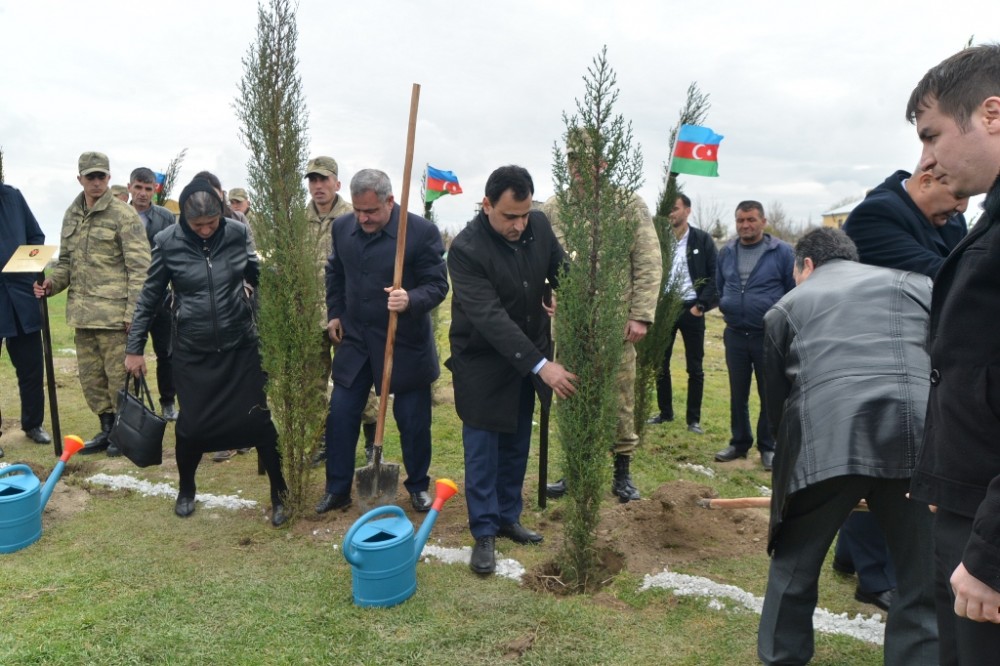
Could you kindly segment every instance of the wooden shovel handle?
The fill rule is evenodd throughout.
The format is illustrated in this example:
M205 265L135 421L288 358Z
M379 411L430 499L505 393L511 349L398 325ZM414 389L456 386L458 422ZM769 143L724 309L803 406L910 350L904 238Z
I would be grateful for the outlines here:
M414 83L412 87L405 159L401 195L399 203L400 208L393 282L393 290L401 289L405 256L408 203L415 139L415 132L420 89L420 84ZM389 391L392 372L394 344L398 320L398 313L390 310L385 348L384 363L374 445L373 463L377 466L380 462Z

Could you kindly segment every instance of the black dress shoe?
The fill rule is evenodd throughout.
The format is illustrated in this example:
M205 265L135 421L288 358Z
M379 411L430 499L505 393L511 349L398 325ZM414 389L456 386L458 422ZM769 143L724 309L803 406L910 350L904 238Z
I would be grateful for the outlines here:
M426 491L411 492L410 494L411 503L415 511L420 512L428 512L432 505L432 501L429 495Z
M48 444L52 442L51 437L41 426L37 426L24 432L26 437L36 443L41 444Z
M716 453L714 457L715 461L720 462L729 462L741 458L747 458L748 452L746 451L740 451L734 446L730 445L727 448Z
M690 423L687 427L688 431L701 435L705 433L700 424L698 421Z
M498 536L507 538L519 544L526 545L535 545L543 542L543 536L535 532L523 527L520 523L510 523L512 524L501 525L498 532Z
M316 513L321 514L334 509L345 509L352 504L352 499L350 494L337 494L327 493L316 506Z
M553 499L557 499L563 497L567 491L567 487L564 479L561 479L556 482L547 484L546 487L546 497Z
M763 469L766 471L772 471L773 467L774 451L761 451L761 458Z
M79 452L80 455L88 455L98 453L107 449L109 445L108 433L103 431L96 435L93 439L86 442L84 446Z
M874 605L882 610L888 612L895 595L895 589L886 590L878 593L868 593L861 590L860 587L856 587L854 596L856 600L860 602Z
M192 497L188 497L178 496L175 503L175 515L182 517L188 517L194 513L195 509L195 499Z
M674 420L672 416L668 417L661 414L657 414L647 420L647 424L651 424L653 425L660 424L668 422L672 422Z
M495 536L489 535L477 538L470 559L470 569L477 574L492 574L495 570L496 566L495 547Z
M289 514L284 504L279 503L273 505L272 510L271 524L275 527L279 527L286 523L289 518Z

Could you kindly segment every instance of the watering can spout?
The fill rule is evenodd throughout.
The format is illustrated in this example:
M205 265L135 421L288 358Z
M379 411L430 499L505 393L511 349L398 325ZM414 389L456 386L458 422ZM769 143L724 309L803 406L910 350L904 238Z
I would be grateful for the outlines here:
M415 560L419 558L439 513L445 502L458 492L458 487L456 483L449 479L439 479L436 483L435 496L432 506L427 516L424 520L415 538L414 549L414 554Z
M50 497L64 469L66 462L84 446L84 442L79 436L73 435L69 435L64 438L63 452L58 462L48 477L45 484L42 488L40 494L40 505L43 509Z

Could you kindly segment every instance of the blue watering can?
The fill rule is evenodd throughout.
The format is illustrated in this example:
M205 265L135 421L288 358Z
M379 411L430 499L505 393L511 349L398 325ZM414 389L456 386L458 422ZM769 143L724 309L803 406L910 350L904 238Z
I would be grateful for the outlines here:
M345 536L343 544L343 554L352 567L352 582L354 603L359 606L390 607L403 602L413 595L416 589L416 564L438 515L445 502L459 491L455 482L449 479L441 479L436 482L435 499L415 538L413 526L400 507L393 505L378 507L366 513L354 523Z
M64 438L63 453L43 487L28 465L22 464L14 464L0 470L0 553L12 553L30 545L40 538L42 531L41 514L69 458L80 450L85 443L79 436L71 435Z

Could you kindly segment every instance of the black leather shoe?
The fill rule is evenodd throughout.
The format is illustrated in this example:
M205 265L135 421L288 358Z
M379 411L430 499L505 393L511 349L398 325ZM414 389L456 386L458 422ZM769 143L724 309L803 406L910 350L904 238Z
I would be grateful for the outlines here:
M350 494L346 494L342 495L338 494L327 493L316 506L316 513L321 514L336 509L345 509L352 504L352 500Z
M492 574L495 570L496 566L495 545L495 536L490 535L477 538L470 559L470 569L477 574Z
M699 422L693 422L687 425L688 431L701 435L705 433L701 426Z
M122 452L116 444L110 443L106 450L106 455L111 458L116 457L122 456Z
M174 403L172 402L168 402L164 403L161 403L161 407L162 417L167 421L176 421L178 418L178 412Z
M747 451L740 451L731 445L725 449L716 453L714 457L715 461L720 462L729 462L741 458L747 458Z
M839 574L847 576L853 576L856 571L852 563L842 561L834 557L832 564L833 570Z
M647 424L651 424L653 425L671 422L674 420L672 416L671 417L667 417L661 414L657 414L647 420Z
M79 452L80 455L88 455L98 453L107 449L109 445L108 433L103 431L94 436L94 438L86 442L84 446Z
M289 514L284 504L279 503L273 505L272 510L271 524L275 527L279 527L286 523L289 518Z
M567 487L564 479L561 479L556 482L547 484L546 487L546 497L552 499L557 499L563 497L567 491Z
M773 467L774 451L761 451L761 458L763 469L766 471L772 471Z
M26 437L36 443L41 444L49 444L52 440L50 435L46 432L42 426L38 426L25 431Z
M524 545L535 545L543 542L543 536L535 532L523 527L520 523L513 523L500 526L497 536L508 538L516 543Z
M175 514L180 517L188 517L194 513L195 509L195 499L192 497L186 497L178 496L175 503Z
M888 612L895 596L895 589L886 590L878 593L870 593L864 592L857 586L854 596L856 600L860 602L874 605L884 611Z
M432 505L432 501L429 495L426 491L411 492L410 494L411 503L415 511L420 512L428 512Z

